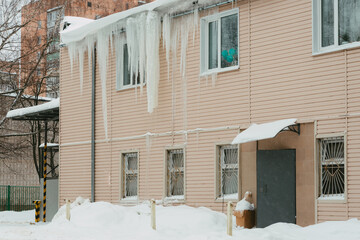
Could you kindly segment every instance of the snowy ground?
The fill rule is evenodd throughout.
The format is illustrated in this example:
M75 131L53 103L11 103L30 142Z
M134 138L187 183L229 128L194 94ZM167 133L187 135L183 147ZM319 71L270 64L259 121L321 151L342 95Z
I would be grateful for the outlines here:
M0 240L7 240L58 240L62 239L66 240L117 239L129 239L133 240L142 239L151 240L174 239L197 240L213 240L228 239L255 240L259 239L266 240L307 240L316 239L337 240L341 239L352 240L360 240L360 221L356 219L342 222L328 222L303 228L292 224L278 223L263 229L253 229L249 230L234 228L232 237L226 236L226 215L205 208L193 208L186 206L168 207L156 206L157 230L152 230L150 226L150 209L148 204L144 204L134 207L122 207L103 202L91 203L85 201L82 205L74 204L71 211L71 222L65 220L64 209L60 209L58 214L51 223L29 224L34 221L34 211L14 212L0 212Z

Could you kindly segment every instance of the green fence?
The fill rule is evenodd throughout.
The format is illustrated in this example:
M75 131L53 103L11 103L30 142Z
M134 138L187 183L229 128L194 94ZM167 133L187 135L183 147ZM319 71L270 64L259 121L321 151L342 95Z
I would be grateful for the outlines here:
M10 210L15 211L30 210L35 208L35 205L33 203L34 200L38 200L40 196L40 187L36 186L1 186L0 184L0 211Z

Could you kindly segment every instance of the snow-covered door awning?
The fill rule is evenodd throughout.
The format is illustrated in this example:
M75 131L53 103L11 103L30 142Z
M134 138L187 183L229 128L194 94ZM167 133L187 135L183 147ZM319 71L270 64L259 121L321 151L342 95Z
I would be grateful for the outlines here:
M34 106L23 108L12 110L7 113L6 118L12 119L15 120L42 120L46 121L57 120L59 119L59 113L60 99L58 98L49 102L42 104Z
M253 124L247 129L236 136L232 142L232 144L239 144L248 142L261 140L265 139L274 138L278 133L284 129L288 128L290 126L295 124L297 119L283 119L285 120L280 120L272 122L261 124Z

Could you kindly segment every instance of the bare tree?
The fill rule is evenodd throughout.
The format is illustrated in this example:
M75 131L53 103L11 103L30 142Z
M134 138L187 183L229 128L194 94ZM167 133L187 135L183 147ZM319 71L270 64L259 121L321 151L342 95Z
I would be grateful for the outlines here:
M49 6L49 1L35 0L0 0L0 161L18 155L31 153L34 165L39 177L41 177L42 173L38 160L41 154L38 144L42 142L41 135L43 132L43 123L37 121L17 122L6 119L7 112L16 108L37 105L43 102L46 96L50 94L53 98L57 96L58 88L58 74L59 58L57 57L59 52L59 28L63 13L63 8L59 8L49 23L46 13ZM48 135L55 141L57 134L57 123L49 123L53 132Z

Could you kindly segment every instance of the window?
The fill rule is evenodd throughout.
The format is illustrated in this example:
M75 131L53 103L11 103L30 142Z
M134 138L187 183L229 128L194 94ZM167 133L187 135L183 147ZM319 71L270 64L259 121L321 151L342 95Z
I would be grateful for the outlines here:
M117 58L118 57L123 61L117 61L117 65L116 69L117 73L116 72L117 79L117 83L118 89L124 89L128 88L133 87L140 84L140 80L139 73L137 77L133 75L131 79L130 71L131 72L129 65L129 57L127 44L125 43L121 52L117 54Z
M59 76L50 76L46 78L46 86L47 90L46 91L46 95L47 97L56 98L59 96Z
M238 198L237 193L238 195L238 180L239 176L238 157L238 149L237 145L224 145L216 147L218 152L217 156L217 197L225 197L227 196L236 199Z
M167 191L167 197L181 196L182 198L184 195L184 153L183 149L173 149L171 150L167 150L167 171L166 175Z
M342 196L345 192L345 171L344 148L344 137L334 137L332 138L324 138L319 140L320 160L321 184L320 182L321 192L321 197Z
M134 152L130 153L126 153L122 154L122 159L121 168L122 172L121 177L122 175L121 184L121 198L132 198L137 197L138 193L138 153Z
M37 40L37 44L40 45L41 43L41 36L38 36Z
M206 17L201 19L201 73L204 74L211 74L210 73L228 70L237 69L239 64L238 43L238 20L238 9L234 9L229 11Z
M314 53L320 52L326 52L339 49L344 49L349 47L360 46L360 28L358 27L360 24L360 0L348 0L344 1L338 0L317 0L319 1L313 1L313 49Z
M40 29L42 24L40 19L38 22L38 28Z

